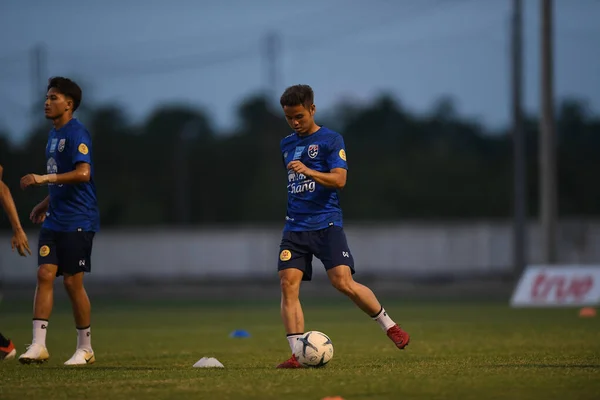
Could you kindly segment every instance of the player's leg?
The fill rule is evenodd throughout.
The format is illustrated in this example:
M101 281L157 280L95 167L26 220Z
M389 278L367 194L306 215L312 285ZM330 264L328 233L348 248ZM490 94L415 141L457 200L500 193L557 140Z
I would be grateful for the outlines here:
M84 272L79 272L74 274L64 273L64 286L71 302L75 324L77 332L77 345L75 353L70 359L65 362L65 365L81 365L90 364L95 362L95 356L91 344L91 305L86 291L83 284Z
M13 359L16 355L16 350L14 345L12 341L11 340L0 333L0 360Z
M289 359L278 365L277 368L302 368L293 354L294 343L304 332L304 317L299 297L300 286L304 273L302 270L294 268L288 268L279 271L281 294L281 316L286 332L286 336L292 355Z
M38 269L37 276L37 283L34 296L33 319L33 337L31 345L28 347L26 352L20 355L19 360L22 364L39 363L48 361L49 355L46 345L46 338L49 321L53 307L53 285L58 269L57 264L41 264ZM47 250L50 246L43 245L40 249L40 258L45 258L50 256L47 252L53 253L54 248ZM50 258L49 262L55 262L54 258Z
M409 335L396 324L381 305L373 292L367 287L355 281L352 276L352 269L347 265L338 265L327 270L328 276L333 286L348 297L362 310L377 322L399 349L404 349L408 344L410 340Z
M340 264L327 270L328 277L333 287L348 297L364 312L371 316L375 315L380 311L382 307L374 293L366 286L355 281L352 276L352 268L348 265L342 265Z
M302 280L310 280L312 275L311 263L312 255L306 252L304 240L305 232L284 232L283 238L280 247L280 253L278 265L281 293L281 316L286 332L287 339L289 347L293 352L293 346L297 338L301 336L304 332L304 317L299 297L300 287ZM290 359L278 365L277 368L302 368L293 355Z
M371 289L353 280L354 268L354 260L348 246L345 234L341 227L333 226L322 232L321 237L317 240L321 246L319 255L327 271L328 278L334 287L349 298L364 312L377 322L399 349L404 349L409 342L409 335L398 326L391 318L382 306Z
M289 268L279 272L281 295L281 316L291 349L296 336L302 335L304 331L304 317L299 297L300 286L304 272L295 268Z
M56 232L46 229L41 229L38 242L38 260L37 283L34 296L33 319L33 337L31 345L28 347L26 352L20 355L19 361L24 364L45 362L50 357L46 345L46 338L48 323L53 307L53 284L58 272L58 264L59 260L56 243Z
M65 252L64 257L61 258L64 278L63 279L64 286L71 302L75 325L77 332L77 345L75 353L70 359L65 362L65 365L83 365L95 363L95 357L91 343L91 306L90 301L84 286L84 274L91 271L91 253L93 238L93 232L70 232L64 234L64 238L61 245Z

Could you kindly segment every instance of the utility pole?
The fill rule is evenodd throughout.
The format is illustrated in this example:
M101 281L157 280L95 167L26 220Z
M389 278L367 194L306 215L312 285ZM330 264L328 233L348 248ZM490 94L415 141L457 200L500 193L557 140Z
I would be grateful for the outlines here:
M265 38L265 56L266 78L266 85L269 99L272 103L276 100L279 87L279 73L278 62L280 50L280 39L278 34L274 32L269 32Z
M557 225L557 208L556 159L556 140L554 114L554 103L553 82L554 78L553 65L553 29L552 25L553 15L552 11L553 5L552 0L541 0L541 106L539 154L540 154L540 222L542 246L542 262L548 264L556 263L557 259L556 237Z
M32 50L31 63L32 82L33 88L32 86L33 103L36 108L35 112L38 112L37 107L43 99L43 95L45 91L47 76L46 77L47 69L47 57L45 45L41 44L37 44Z
M30 114L30 129L33 129L40 120L42 115L43 105L45 100L47 81L47 54L45 45L43 43L39 43L32 48L30 61L32 93L31 91L32 98L29 109Z
M512 52L511 56L512 66L512 85L513 147L514 162L513 167L514 201L513 240L513 262L516 276L520 275L524 270L527 264L527 201L526 166L526 142L523 130L522 103L522 76L523 52L522 27L523 23L522 14L522 0L513 0L513 10L511 22L511 41Z
M173 154L174 162L175 195L176 219L178 225L189 225L191 220L191 202L189 189L191 185L189 171L190 167L189 163L190 143L195 137L201 125L199 120L194 119L187 121L179 133Z

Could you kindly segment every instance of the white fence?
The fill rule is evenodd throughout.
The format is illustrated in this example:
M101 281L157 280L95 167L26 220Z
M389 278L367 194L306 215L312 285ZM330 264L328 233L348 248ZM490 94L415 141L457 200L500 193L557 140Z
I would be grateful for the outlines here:
M109 280L176 278L200 279L209 277L246 279L275 276L282 227L218 228L189 229L103 230L96 236L92 259L93 277ZM478 223L429 223L409 222L390 225L345 224L350 247L355 259L358 275L375 274L383 277L396 275L407 278L411 276L454 275L480 275L509 273L512 268L512 228L510 222L494 222L485 221ZM558 242L560 263L587 264L600 262L600 221L562 221ZM9 234L0 234L0 268L5 281L30 280L35 276L37 257L21 258L10 251ZM538 263L540 259L538 228L532 225L529 229L529 263ZM37 250L37 232L30 231L29 236L33 251ZM315 260L315 276L323 275L320 262Z

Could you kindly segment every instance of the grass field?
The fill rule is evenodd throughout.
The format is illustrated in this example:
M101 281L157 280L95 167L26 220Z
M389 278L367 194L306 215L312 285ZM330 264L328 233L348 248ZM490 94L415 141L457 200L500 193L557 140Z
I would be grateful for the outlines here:
M61 365L74 351L76 338L68 303L57 302L48 330L48 346L52 358L47 364L24 366L15 361L0 362L0 399L158 399L316 399L337 395L347 400L372 399L600 399L600 319L579 319L576 310L514 310L501 303L386 302L386 308L412 335L411 345L404 351L397 350L377 325L344 300L320 304L314 300L305 304L308 329L321 330L331 337L335 347L335 356L326 368L305 370L277 370L273 367L290 355L280 322L277 304L247 301L211 304L206 302L136 302L95 301L92 330L97 362L90 366L69 368ZM17 342L20 353L31 339L30 304L9 305L5 302L0 313L0 330ZM203 356L214 356L225 365L224 371L191 368ZM228 334L235 329L247 329L253 336L245 339L231 339Z

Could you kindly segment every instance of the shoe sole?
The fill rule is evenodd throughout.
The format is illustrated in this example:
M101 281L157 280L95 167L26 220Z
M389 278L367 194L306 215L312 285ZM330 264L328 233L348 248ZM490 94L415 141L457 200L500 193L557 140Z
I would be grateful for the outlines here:
M94 364L95 362L96 361L94 356L93 356L88 360L86 360L86 363L74 364L63 364L66 366L81 366Z
M19 358L19 362L22 364L27 364L25 365L34 364L40 364L44 363L48 361L48 358L44 359L40 359L24 358Z
M7 353L2 357L1 356L0 360L3 360L14 359L16 355L16 349L13 349L13 350Z
M410 341L410 337L402 347L398 346L397 347L401 350L403 350L409 345Z

